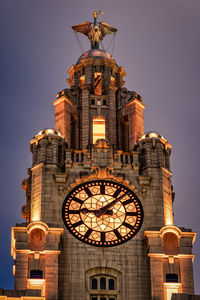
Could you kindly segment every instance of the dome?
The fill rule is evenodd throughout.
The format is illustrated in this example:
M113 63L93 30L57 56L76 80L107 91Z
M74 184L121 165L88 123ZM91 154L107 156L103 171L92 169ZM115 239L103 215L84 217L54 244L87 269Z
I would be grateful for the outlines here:
M167 140L157 132L155 131L148 131L145 133L144 134L141 138L141 140L146 139L152 139L153 138Z
M47 129L44 129L38 132L34 137L35 138L36 138L42 135L55 135L62 136L57 130L49 128L45 128Z
M91 49L87 51L82 54L77 61L77 65L78 64L80 63L82 59L84 59L92 57L96 59L100 59L104 58L112 60L114 60L114 59L111 54L110 54L104 50L98 49Z

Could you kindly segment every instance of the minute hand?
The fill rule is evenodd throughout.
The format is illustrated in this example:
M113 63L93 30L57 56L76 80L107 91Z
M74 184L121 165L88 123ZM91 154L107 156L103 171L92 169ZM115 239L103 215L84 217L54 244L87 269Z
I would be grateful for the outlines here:
M126 195L124 193L123 195L117 198L110 203L106 205L107 206L101 208L97 211L95 215L98 217L99 217L106 213L108 209L110 209L112 207Z

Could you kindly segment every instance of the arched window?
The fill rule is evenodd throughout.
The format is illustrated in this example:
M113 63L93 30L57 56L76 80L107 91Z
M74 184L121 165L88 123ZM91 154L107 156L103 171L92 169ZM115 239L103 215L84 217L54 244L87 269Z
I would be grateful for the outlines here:
M100 280L100 288L101 290L105 290L106 288L106 278L105 277L101 277Z
M115 283L114 279L109 279L108 281L109 285L108 286L109 290L115 290Z
M96 275L90 278L90 296L91 294L90 300L117 300L117 291L116 286L117 288L116 279L116 278L106 275Z
M95 117L97 118L93 118L93 144L95 144L98 138L99 139L105 139L105 118L103 117Z
M95 289L96 291L97 287L97 279L96 278L92 278L91 283L92 290L93 289Z

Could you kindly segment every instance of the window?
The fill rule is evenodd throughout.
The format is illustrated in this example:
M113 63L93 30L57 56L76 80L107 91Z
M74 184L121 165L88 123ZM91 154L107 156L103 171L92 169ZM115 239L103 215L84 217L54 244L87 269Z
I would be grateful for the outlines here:
M98 279L94 278L92 280L92 289L97 289L97 280Z
M97 95L101 95L102 93L102 74L98 72L95 72L94 77L94 94Z
M101 290L105 290L106 288L106 278L105 277L101 277L100 280L100 288Z
M118 294L121 288L121 273L117 270L112 268L106 267L97 267L89 269L88 269L85 274L86 278L86 289L88 294L89 292L89 299L92 300L118 300Z
M115 288L114 279L109 279L108 283L109 281L109 290L114 290Z
M98 138L99 139L105 139L105 118L101 117L97 117L93 119L93 144L95 144Z
M107 105L107 102L104 98L103 103L103 105Z
M111 85L114 86L115 86L115 79L112 75L111 77Z
M33 279L42 279L43 277L43 271L41 270L31 270L30 273L30 278Z
M93 300L116 300L117 295L116 284L116 278L110 276L104 275L105 276L100 275L97 275L90 278L90 288L91 286L90 295L91 295L90 299Z
M95 99L91 99L91 105L95 105Z
M85 75L84 75L80 77L80 87L82 87L85 83Z
M170 273L166 274L166 280L164 281L168 282L172 282L177 283L178 281L178 275L173 273Z

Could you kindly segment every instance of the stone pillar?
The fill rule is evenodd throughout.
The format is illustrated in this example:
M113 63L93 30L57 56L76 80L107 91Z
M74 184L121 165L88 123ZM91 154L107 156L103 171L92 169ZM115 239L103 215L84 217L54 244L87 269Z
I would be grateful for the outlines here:
M55 129L59 131L63 137L67 140L69 146L70 148L71 136L71 123L72 103L66 96L67 95L63 95L55 101L54 100L55 112Z
M171 177L172 176L171 172L166 169L162 167L161 169L162 181L162 187L163 197L164 215L164 224L167 225L172 225L173 223L173 215L172 196Z
M36 166L31 169L32 174L31 197L31 221L40 221L42 212L41 213L42 206L43 188L42 189L43 183L43 178L44 168L44 164L40 163L42 164L40 164Z
M82 104L81 102L82 107L81 124L80 123L81 127L80 129L81 133L81 147L82 149L86 149L89 142L89 105L89 87L88 85L84 85L82 89Z
M16 253L16 257L15 272L15 289L18 290L25 290L27 285L28 269L28 254L24 253Z
M49 300L57 300L58 298L58 254L48 254L47 256L46 254L45 270L46 288L46 299Z
M116 135L117 131L116 124L116 93L117 87L111 86L110 85L108 94L109 96L108 100L109 102L109 113L108 124L106 124L106 132L108 135L108 140L110 143L111 144L115 145L117 144Z
M143 114L143 110L145 107L145 106L142 102L135 98L133 101L127 104L126 109L128 117L129 127L129 150L132 150L135 144L144 133L144 125Z

